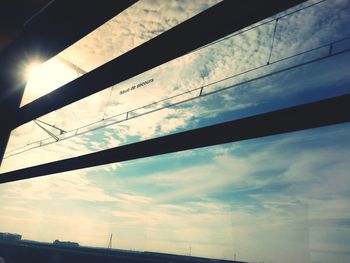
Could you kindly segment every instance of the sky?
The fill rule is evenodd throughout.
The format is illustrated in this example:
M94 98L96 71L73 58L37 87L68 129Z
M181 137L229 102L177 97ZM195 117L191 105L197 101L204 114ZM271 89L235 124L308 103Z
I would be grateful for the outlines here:
M350 262L350 233L349 123L198 149L102 166L0 185L0 231L20 233L23 238L51 242L56 239L75 241L82 245L106 247L113 232L113 248L163 252L178 254L199 256L255 262ZM345 40L333 45L332 56L328 58L329 43L350 37L350 2L346 0L329 0L278 20L272 53L270 49L275 25L274 21L193 52L40 118L43 121L72 132L81 126L101 121L85 129L86 133L6 158L1 167L2 172L83 154L164 135L348 93L350 80L346 69L350 66L350 54L340 52L350 48L350 40ZM59 55L85 71L90 71L213 5L219 1L149 1L139 2L66 50ZM35 70L28 82L22 105L81 75L56 57ZM49 136L32 121L13 131L7 152ZM200 95L198 87L204 87L203 93L208 95L145 115L92 131L90 127L96 127L125 118L125 113L117 117L112 116L128 111L133 116ZM318 58L324 58L317 62L262 78L261 76ZM281 59L321 46L314 51L278 62ZM271 65L231 78L237 74L267 64ZM188 93L172 99L167 98L184 92ZM43 74L50 76L43 80L36 77ZM152 80L147 84L136 87L147 80ZM317 1L308 1L303 6L309 5ZM108 121L101 122L103 118L112 118ZM134 110L147 104L151 106ZM165 99L163 103L153 103Z

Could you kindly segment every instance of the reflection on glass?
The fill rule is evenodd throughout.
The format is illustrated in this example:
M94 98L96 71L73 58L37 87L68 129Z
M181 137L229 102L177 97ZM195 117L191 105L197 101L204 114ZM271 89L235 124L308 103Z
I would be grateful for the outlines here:
M0 193L1 200L0 232L20 233L26 239L52 243L55 239L76 242L83 246L107 247L112 233L114 249L158 252L251 262L301 263L320 262L349 262L350 231L349 227L350 215L350 180L348 175L350 150L349 123L328 127L200 149L114 164L2 185Z
M51 125L40 124L33 122L28 123L13 131L1 169L3 172L80 155L173 133L240 118L295 105L339 95L349 92L350 79L346 72L337 69L349 66L349 55L347 54L296 69L237 85L235 78L212 85L203 87L201 94L198 90L142 106L137 107L149 91L157 92L157 86L149 87L141 93L136 92L123 100L119 99L115 107L120 109L113 115L109 115L108 110L114 109L113 103L109 103L108 109L104 103L110 96L110 91L105 90L69 106L40 118L44 122ZM93 104L94 112L88 112ZM51 132L54 136L45 131L43 127ZM134 105L133 110L128 110Z
M25 72L24 77L27 81L27 83L21 103L21 106L25 105L42 96L46 94L71 81L80 76L85 72L74 65L61 55L55 57L42 64L39 60L35 60L27 63L28 64L24 70Z
M49 124L40 126L33 122L24 125L13 131L6 153L2 171L7 171L42 163L79 155L120 145L225 121L344 94L350 91L350 78L346 70L350 65L349 55L350 45L348 37L349 28L343 25L350 16L346 3L340 1L332 4L327 0L306 9L292 13L288 10L276 17L270 18L259 26L238 33L144 73L42 117L38 120ZM74 74L78 74L76 69L61 59L60 63ZM313 29L312 38L307 39L307 44L304 49L305 39L303 35ZM271 41L276 27L274 46L271 50ZM307 21L309 26L300 27L300 21ZM339 13L339 18L335 22L330 18ZM318 30L324 24L327 31ZM290 46L285 39L297 44ZM307 1L306 6L313 4ZM291 35L289 29L296 34Z
M184 21L218 3L220 0L176 1L178 0L165 1L141 0L136 3L101 26L36 69L34 74L30 74L21 105L22 106L38 98L92 70L153 38ZM23 67L29 67L33 62L40 63L40 58L26 58L28 65Z

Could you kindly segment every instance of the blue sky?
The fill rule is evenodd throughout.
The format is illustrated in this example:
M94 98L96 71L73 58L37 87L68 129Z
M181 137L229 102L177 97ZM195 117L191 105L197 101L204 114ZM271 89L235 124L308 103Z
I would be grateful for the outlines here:
M114 247L118 248L188 254L191 246L193 255L217 258L236 259L254 262L349 262L350 232L349 154L350 146L348 124L333 126L199 149L86 169L8 184L0 185L0 231L19 232L26 238L51 242L56 239L76 241L84 245L107 246L110 234L114 233ZM346 69L350 66L349 54L345 53L311 64L242 85L233 86L238 83L292 65L328 54L327 47L311 53L206 87L204 93L233 85L232 88L125 122L107 127L5 159L1 169L4 171L78 155L180 131L348 93L350 79ZM100 119L102 113L110 116L214 82L267 62L274 23L270 23L182 57L133 78L104 91L43 117L46 121L68 130ZM161 1L141 1L120 18L112 19L106 26L64 52L65 56L84 69L89 70L124 52L215 3L215 1ZM350 6L347 0L327 1L278 21L275 45L270 62L350 36L349 26ZM14 132L9 146L14 147L47 136L30 122ZM154 82L137 90L121 95L119 91L154 77ZM350 47L350 41L334 45L334 51ZM61 81L68 81L78 76L71 72ZM197 90L185 96L196 96ZM135 18L145 17L143 22ZM135 25L131 28L125 21Z

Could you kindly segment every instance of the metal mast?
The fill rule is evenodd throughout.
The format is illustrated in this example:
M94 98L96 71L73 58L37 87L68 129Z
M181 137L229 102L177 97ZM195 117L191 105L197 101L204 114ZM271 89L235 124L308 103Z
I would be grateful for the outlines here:
M112 249L112 242L113 234L111 234L110 237L108 247L108 249Z

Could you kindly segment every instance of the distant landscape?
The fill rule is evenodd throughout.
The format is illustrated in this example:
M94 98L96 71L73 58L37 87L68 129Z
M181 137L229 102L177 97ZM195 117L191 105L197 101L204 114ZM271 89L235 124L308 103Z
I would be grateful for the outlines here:
M239 261L220 260L216 260L205 258L170 254L141 251L133 251L117 249L80 246L78 243L70 241L62 241L56 240L52 243L35 241L36 240L24 240L20 234L4 233L0 233L0 262L4 261L9 263L32 262L83 262L87 263L92 262L174 262L204 262L229 262L244 263Z

